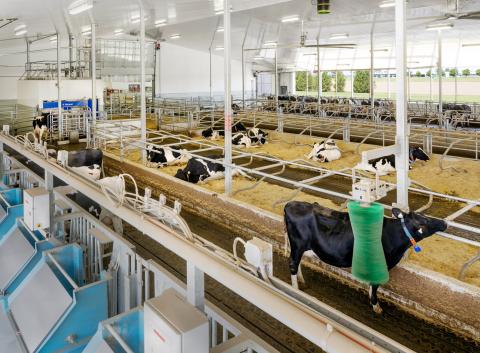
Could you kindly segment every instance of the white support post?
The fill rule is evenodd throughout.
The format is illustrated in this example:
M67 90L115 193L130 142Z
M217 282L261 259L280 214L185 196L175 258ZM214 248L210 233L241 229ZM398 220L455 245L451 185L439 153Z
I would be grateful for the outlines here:
M306 77L306 89L305 96L308 96L309 84L309 71L307 71L309 70L305 71Z
M141 136L141 140L143 148L142 151L142 159L143 163L146 163L146 144L147 136L146 129L147 131L146 114L146 104L145 81L145 21L145 17L144 8L141 0L139 1L140 9L140 72L141 77L140 86L141 99L140 106Z
M397 184L397 207L405 210L409 209L408 193L409 181L409 127L407 114L406 81L406 63L407 59L406 44L406 0L396 0L395 15L396 51L396 82L397 86L396 99L396 143L399 148L399 152L396 156Z
M278 112L278 94L279 96L278 87L278 56L277 58L278 51L276 47L275 49L275 59L274 57L275 75L274 81L275 87L275 98L276 112Z
M49 195L49 206L48 204L49 210L49 237L51 238L55 236L55 232L54 213L55 209L53 188L54 188L53 182L54 178L52 173L46 170L45 170L44 174L45 188L48 191Z
M57 93L58 115L58 123L59 135L59 139L62 139L63 133L63 128L62 109L61 100L62 102L61 93L61 55L60 50L61 52L60 36L58 32L57 33L57 87Z
M352 68L351 73L351 80L350 84L351 96L352 100L354 97L354 72Z
M441 30L438 30L438 55L437 68L439 87L438 86L439 102L439 113L443 113L443 107L442 86L442 75L443 71L442 56L442 43Z
M318 114L320 114L320 110L321 92L321 80L320 75L321 77L320 66L320 54L319 41L317 37L317 110Z
M374 34L376 18L376 13L375 11L373 18L373 20L370 35L370 95L372 114L374 114L374 106L375 108L374 101Z
M203 312L205 304L205 293L204 276L204 272L200 270L191 262L187 261L187 299L189 303L197 308Z
M231 25L230 0L224 0L224 87L224 119L225 123L224 130L225 135L224 140L224 161L226 165L225 170L225 182L224 189L227 196L231 194L232 188L232 170L230 166L232 162L232 136L231 132L232 126L231 90Z
M391 97L390 80L390 75L391 77L390 70L387 70L387 96L389 100Z
M92 130L89 135L95 134L95 130L97 117L97 111L96 88L96 26L94 21L91 21L91 65L92 71L91 75L92 93L91 95L92 99ZM89 144L91 136L88 136Z

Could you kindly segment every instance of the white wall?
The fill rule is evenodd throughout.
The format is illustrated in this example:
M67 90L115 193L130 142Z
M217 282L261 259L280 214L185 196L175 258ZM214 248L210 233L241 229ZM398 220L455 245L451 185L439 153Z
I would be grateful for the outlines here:
M210 77L209 73L210 63L208 51L198 51L167 43L164 43L160 51L160 93L163 95L200 95L204 96L209 95L210 89ZM212 56L212 91L215 96L223 95L224 89L224 69L222 52L214 52ZM240 96L242 91L241 70L241 61L236 60L232 60L232 94ZM251 64L245 65L245 89L248 93L245 95L249 97L252 89L252 75Z
M43 100L57 100L58 96L57 93L56 80L19 80L17 86L18 94L17 92L18 103L34 107L38 104L41 108ZM91 98L91 80L61 80L62 100L73 100L87 98L85 99ZM96 88L99 105L103 107L103 91L105 87L103 80L97 80Z

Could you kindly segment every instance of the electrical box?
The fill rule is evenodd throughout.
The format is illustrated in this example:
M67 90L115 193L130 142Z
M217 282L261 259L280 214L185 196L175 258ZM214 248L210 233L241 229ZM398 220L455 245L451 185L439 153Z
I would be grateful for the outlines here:
M368 203L373 202L382 198L387 195L387 184L378 180L362 179L358 183L353 184L353 188L352 195L354 199L359 201Z
M206 315L190 304L177 292L173 289L168 289L160 296L146 301L144 307L144 353L209 353L209 327Z
M41 187L35 187L37 188L25 189L23 197L24 203L24 219L25 223L30 230L35 230L48 228L49 226L50 207L49 206L49 194L47 190Z
M268 275L273 276L273 249L272 244L257 238L253 238L245 243L245 258L247 262L256 268L265 268Z

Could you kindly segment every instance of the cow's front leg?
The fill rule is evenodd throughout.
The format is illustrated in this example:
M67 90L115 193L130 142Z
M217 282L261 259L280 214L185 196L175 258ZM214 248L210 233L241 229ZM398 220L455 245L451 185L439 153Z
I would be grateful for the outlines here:
M382 314L383 311L379 303L377 295L377 291L379 287L379 285L370 285L369 292L369 297L371 306L372 305L374 312L378 314Z
M297 275L301 276L300 277L301 282L304 282L302 274L299 275L299 270L300 266L301 259L304 252L304 250L297 249L294 244L290 243L291 245L291 252L289 261L289 265L291 274L291 278L292 286L293 287L297 289L299 288L298 283Z

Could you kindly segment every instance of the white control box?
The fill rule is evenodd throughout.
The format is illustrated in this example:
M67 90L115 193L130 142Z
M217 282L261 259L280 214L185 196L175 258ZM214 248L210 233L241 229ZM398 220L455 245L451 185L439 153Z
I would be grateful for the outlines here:
M24 220L27 226L31 230L44 229L49 227L49 194L47 190L41 187L38 187L30 189L25 189L23 194L24 202Z
M264 241L255 237L248 241L245 246L245 258L249 264L253 266L258 269L262 267L266 270L268 275L273 276L273 249L272 244Z
M387 195L387 185L383 182L378 180L362 179L353 185L353 190L352 195L354 199L361 202L370 203L380 199Z
M144 353L209 353L209 329L207 316L189 303L177 292L173 289L168 289L160 296L146 301L144 307Z

